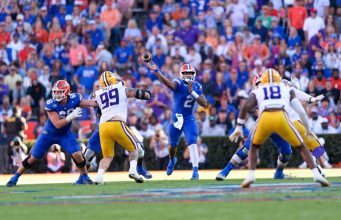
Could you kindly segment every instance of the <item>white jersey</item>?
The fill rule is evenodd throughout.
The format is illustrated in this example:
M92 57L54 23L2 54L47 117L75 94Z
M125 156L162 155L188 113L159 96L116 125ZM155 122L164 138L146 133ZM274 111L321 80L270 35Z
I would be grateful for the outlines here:
M255 94L257 100L257 104L259 108L259 116L264 110L269 109L282 109L288 113L289 115L290 103L290 91L293 90L289 87L288 87L281 83L282 84L273 84L261 85L256 89L251 92Z
M108 121L114 117L116 118L114 119L120 120L126 122L127 118L128 98L126 92L126 88L123 81L105 88L102 88L95 92L95 97L101 111L100 124L105 122Z

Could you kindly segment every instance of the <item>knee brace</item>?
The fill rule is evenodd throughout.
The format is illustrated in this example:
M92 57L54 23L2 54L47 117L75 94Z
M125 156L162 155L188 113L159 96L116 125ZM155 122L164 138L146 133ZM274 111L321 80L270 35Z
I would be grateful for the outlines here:
M137 143L138 147L137 152L138 150L138 158L143 158L144 157L144 153L145 153L143 145L141 143Z
M85 159L88 166L96 154L93 150L86 148L86 149L84 153Z
M86 166L86 159L85 159L83 154L82 153L83 161L81 162L77 162L74 157L71 156L73 160L77 167L78 168L82 168Z
M248 156L248 154L249 150L244 146L238 150L236 154L236 155L240 156L239 157L242 161L246 159Z
M22 162L22 164L25 169L29 169L33 167L35 164L30 164L28 161L31 156L31 154L29 154Z

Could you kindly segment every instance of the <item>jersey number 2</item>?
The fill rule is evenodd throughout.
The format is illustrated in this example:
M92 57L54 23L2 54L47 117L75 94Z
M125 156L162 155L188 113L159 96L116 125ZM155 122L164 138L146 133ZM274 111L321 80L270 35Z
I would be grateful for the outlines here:
M187 108L191 108L194 102L194 97L193 97L190 95L189 94L186 98L186 101L184 103L184 107Z
M107 108L107 107L119 104L119 101L118 90L119 89L115 88L113 89L101 94L100 97L102 104L104 104L103 109Z
M264 100L266 100L270 98L270 99L279 99L281 98L280 87L278 86L274 86L270 87L265 87L263 88L264 94ZM270 97L269 96L270 93Z

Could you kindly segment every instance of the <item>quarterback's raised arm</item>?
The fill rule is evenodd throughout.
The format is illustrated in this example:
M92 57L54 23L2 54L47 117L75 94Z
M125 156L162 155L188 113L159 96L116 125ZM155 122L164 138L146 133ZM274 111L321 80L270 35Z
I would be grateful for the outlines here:
M132 88L126 88L126 93L128 98L134 98L144 100L150 100L151 98L151 92L147 90L144 90Z
M174 90L175 90L176 86L175 82L172 81L162 74L157 66L151 59L151 54L147 52L146 52L141 55L143 56L141 56L144 63L148 68L154 72L162 83L166 85L169 89Z

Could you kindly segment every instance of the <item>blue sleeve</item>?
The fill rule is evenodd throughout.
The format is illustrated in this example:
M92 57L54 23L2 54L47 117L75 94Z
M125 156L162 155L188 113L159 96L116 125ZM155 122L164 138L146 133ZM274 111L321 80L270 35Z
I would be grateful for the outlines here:
M175 83L175 86L174 91L180 90L179 89L181 85L181 82L177 79L175 79L171 80Z
M72 101L74 101L75 105L74 103L75 107L78 107L79 106L81 101L82 101L82 96L78 93L71 93L69 96Z
M52 99L48 99L45 103L45 107L44 107L46 111L55 111L54 105L52 104L54 104L54 100Z
M82 67L78 68L78 70L76 72L76 74L79 78L81 76L83 69L83 67Z
M202 89L202 85L200 83L196 83L196 87L197 87L195 91L196 91L199 96L202 94L203 94Z

